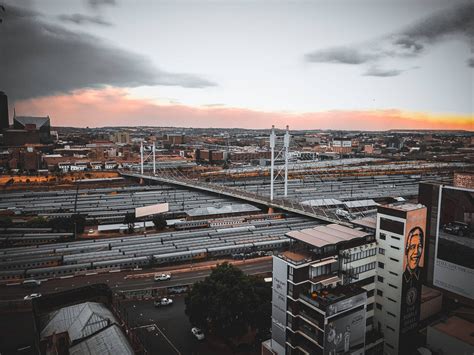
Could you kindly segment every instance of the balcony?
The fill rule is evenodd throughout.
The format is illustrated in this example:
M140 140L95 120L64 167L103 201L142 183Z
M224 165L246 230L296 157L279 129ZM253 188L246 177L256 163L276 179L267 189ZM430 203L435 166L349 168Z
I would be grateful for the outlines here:
M347 285L345 286L338 286L335 288L326 288L319 291L311 291L311 289L307 287L302 290L299 295L299 299L313 306L320 311L325 312L328 307L333 304L354 296L358 294L366 293L365 289L352 285ZM332 280L334 281L341 280L337 277Z

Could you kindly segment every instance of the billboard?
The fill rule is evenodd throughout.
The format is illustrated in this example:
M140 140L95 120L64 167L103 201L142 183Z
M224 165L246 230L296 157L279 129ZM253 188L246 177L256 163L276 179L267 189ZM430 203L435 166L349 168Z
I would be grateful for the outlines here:
M474 299L474 257L474 189L441 186L439 192L438 211L436 235L436 242L433 284L436 286L470 299Z
M365 307L366 299L365 297L363 304L349 311L337 314L329 318L325 326L324 339L324 355L350 354L364 354L366 323L366 311Z
M152 215L170 211L169 210L169 204L167 203L161 203L163 204L158 204L141 207L137 207L135 210L135 215L137 218Z
M413 210L407 212L405 228L402 285L400 323L400 351L406 346L407 348L412 347L410 343L413 338L412 333L417 330L420 316L421 292L422 281L421 276L424 265L425 243L427 212L426 207Z

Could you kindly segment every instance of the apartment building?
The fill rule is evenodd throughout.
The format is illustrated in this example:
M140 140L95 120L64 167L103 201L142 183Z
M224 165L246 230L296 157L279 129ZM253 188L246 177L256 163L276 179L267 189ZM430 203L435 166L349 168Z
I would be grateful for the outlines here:
M343 353L360 354L381 351L382 339L373 328L374 306L374 285L377 254L377 248L373 234L340 225L331 224L287 233L293 241L289 250L273 257L272 335L272 339L262 343L262 352L277 354L330 354Z
M376 238L378 246L375 287L376 291L375 300L375 328L384 335L384 354L393 355L406 353L414 347L415 336L420 318L420 310L422 278L422 269L424 265L424 252L426 228L426 217L427 211L426 207L420 204L402 203L379 206L377 211Z

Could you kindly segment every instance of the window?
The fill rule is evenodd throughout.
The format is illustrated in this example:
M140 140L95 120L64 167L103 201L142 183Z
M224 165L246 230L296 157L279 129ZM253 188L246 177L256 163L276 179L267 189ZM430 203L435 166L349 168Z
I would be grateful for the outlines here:
M383 291L381 290L377 290L377 295L379 296L383 296Z
M384 263L382 262L378 262L378 267L382 269L384 269Z
M382 310L382 305L378 303L376 303L376 307L378 310Z
M373 309L374 305L375 304L371 303L367 305L367 307L366 311L369 311Z
M390 257L390 261L391 260L398 263L399 261L400 260Z
M377 281L380 282L384 282L384 278L381 276L377 276Z
M379 238L382 240L386 240L386 235L384 233L380 233Z
M395 332L395 329L387 325L386 324L386 328L390 329L391 331Z
M389 283L388 285L393 288L396 289L398 289L398 287L394 285Z
M374 294L374 290L369 290L371 291L367 291L367 296L368 298L373 296Z
M387 342L385 343L389 348L394 349L394 346Z
M370 317L366 319L366 326L372 325L373 323L373 317Z
M380 229L391 232L396 234L403 235L404 233L404 223L390 219L385 218L381 217L383 218L380 218Z
M388 311L387 310L387 314L395 318L396 318L396 315Z
M379 247L378 252L379 250L379 254L384 255L385 255L385 249Z
M392 302L397 303L397 301L389 297L387 297L388 300Z
M392 271L389 271L389 273L395 276L398 276L398 274Z
M398 250L400 250L400 248L395 246L390 245L391 248Z
M396 240L400 240L400 238L395 236L391 236L391 238Z

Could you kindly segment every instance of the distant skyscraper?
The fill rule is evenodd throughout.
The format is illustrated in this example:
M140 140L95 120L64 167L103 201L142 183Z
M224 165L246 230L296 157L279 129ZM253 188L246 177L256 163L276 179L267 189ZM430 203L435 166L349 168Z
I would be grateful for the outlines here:
M4 92L0 91L0 130L8 129L9 127L8 105L7 95Z

